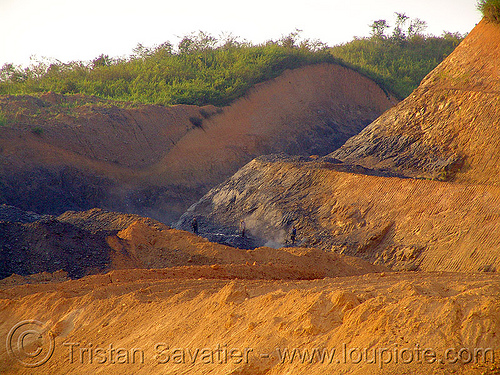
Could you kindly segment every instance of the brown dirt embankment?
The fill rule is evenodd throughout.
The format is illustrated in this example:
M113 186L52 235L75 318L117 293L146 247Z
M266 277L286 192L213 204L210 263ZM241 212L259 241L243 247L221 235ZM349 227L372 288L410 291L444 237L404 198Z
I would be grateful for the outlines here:
M37 98L26 96L0 98L0 109L7 121L0 135L1 180L0 202L41 213L59 214L69 209L82 210L98 207L141 214L169 221L177 217L210 188L229 176L254 157L271 152L285 152L293 154L326 154L341 146L349 137L357 133L396 102L394 98L388 97L377 84L356 72L334 64L320 64L289 71L270 81L259 84L230 106L222 108L180 105L171 107L122 103L117 107L111 102L79 95L65 96L48 93Z
M4 374L85 374L102 372L108 374L146 374L157 373L180 374L321 374L329 373L358 374L497 374L500 368L498 343L500 283L499 275L438 273L391 273L306 281L221 280L170 278L155 270L127 270L56 283L0 288L0 334L3 344L10 329L20 321L34 319L42 325L22 327L36 330L48 341L38 342L42 354L37 358L23 358L28 362L43 357L51 336L55 343L53 355L45 364L34 368L25 368L7 354L5 345L0 345L0 371ZM15 346L21 331L16 331L11 341ZM224 355L234 349L233 356Z
M337 65L321 64L299 69L287 71L273 80L256 85L244 98L238 100L229 107L224 108L223 114L211 117L202 123L203 127L186 135L154 170L161 177L165 175L189 185L203 178L209 180L212 186L231 175L247 162L260 155L283 152L293 155L326 155L328 149L340 147L349 137L359 132L376 117L396 103L395 99L386 95L380 87L369 79L352 70Z
M141 221L136 221L125 229L117 233L115 237L108 237L108 242L114 251L111 267L115 269L124 268L150 268L179 267L183 268L168 270L164 272L180 275L185 273L191 277L198 275L214 278L271 279L312 279L387 271L387 268L370 264L357 258L341 255L312 248L289 248L277 249L266 247L261 247L254 250L244 250L213 243L205 239L187 232L169 228L154 228Z

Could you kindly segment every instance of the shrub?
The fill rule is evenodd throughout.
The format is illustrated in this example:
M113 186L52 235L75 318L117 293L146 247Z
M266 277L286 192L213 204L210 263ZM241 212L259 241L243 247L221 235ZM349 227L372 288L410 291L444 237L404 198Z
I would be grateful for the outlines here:
M271 40L257 45L238 41L232 37L218 40L202 32L184 37L176 49L168 42L157 47L149 48L139 45L130 58L112 58L102 55L90 62L73 62L67 63L44 61L25 69L6 63L0 70L0 95L33 94L50 91L66 94L77 93L122 101L166 105L184 104L225 106L247 93L249 88L258 83L277 77L285 70L320 63L335 63L352 68L374 79L385 91L394 92L401 97L408 95L426 74L434 68L456 45L453 39L441 37L428 37L421 34L426 22L416 19L411 21L408 31L403 30L403 24L407 17L400 13L398 39L383 35L388 23L382 19L370 26L375 30L372 38L356 39L352 42L331 48L318 41L306 39L300 40L297 31L276 41ZM206 114L200 113L201 122Z
M402 99L409 95L419 84L424 77L433 69L448 55L453 51L463 38L460 34L445 33L442 37L428 36L415 36L402 39L374 36L370 38L357 39L345 44L333 47L331 51L332 55L348 63L354 68L379 83L382 88L388 89Z
M189 120L193 125L193 126L197 127L202 128L202 124L203 120L201 118L195 117L190 117Z
M482 12L484 17L491 22L495 23L500 24L500 0L480 0L478 3L478 9Z

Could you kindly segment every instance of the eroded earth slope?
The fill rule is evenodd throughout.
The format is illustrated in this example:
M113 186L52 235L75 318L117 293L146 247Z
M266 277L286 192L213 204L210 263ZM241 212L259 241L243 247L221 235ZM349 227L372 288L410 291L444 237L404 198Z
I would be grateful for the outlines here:
M75 280L0 289L0 337L5 338L14 324L34 318L44 324L32 327L48 340L38 344L42 352L48 349L49 337L54 337L54 353L45 364L34 368L24 367L6 353L5 345L0 345L0 371L4 374L82 374L95 373L118 374L235 374L257 375L342 373L347 374L499 374L498 350L500 281L498 274L396 273L330 278L305 281L255 280L211 280L207 278L187 278L180 273L174 276L167 271L145 270L127 270ZM21 332L15 332L14 343Z
M0 202L40 213L60 214L67 210L82 210L98 207L145 215L170 223L212 187L231 175L247 162L260 155L276 152L305 155L330 153L397 102L371 80L352 70L333 64L319 64L285 72L275 79L256 85L242 98L225 108L180 105L169 107L124 103L118 104L96 98L73 95L66 96L47 93L39 97L21 96L0 98L0 110L5 121L0 136Z

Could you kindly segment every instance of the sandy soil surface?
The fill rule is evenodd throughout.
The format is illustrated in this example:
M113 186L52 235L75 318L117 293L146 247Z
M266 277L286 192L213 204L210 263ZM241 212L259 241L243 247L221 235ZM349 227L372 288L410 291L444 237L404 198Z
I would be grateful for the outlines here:
M128 270L87 277L78 280L6 287L0 289L0 337L5 338L11 330L9 341L16 350L18 337L28 330L40 333L42 338L26 335L25 345L40 349L40 354L32 358L19 357L25 364L44 360L52 341L56 347L47 362L37 367L27 368L8 355L4 346L0 346L0 372L7 374L85 374L92 373L115 374L315 374L335 373L352 374L496 374L500 372L499 334L500 330L500 276L496 274L420 273L385 273L304 281L220 279L210 279L202 272L195 276L189 271ZM38 320L42 325L22 325L12 333L11 328L24 320Z

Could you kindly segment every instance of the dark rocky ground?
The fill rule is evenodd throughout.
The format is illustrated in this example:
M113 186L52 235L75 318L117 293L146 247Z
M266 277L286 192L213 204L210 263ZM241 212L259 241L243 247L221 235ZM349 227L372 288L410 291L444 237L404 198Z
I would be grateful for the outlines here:
M279 195L273 197L271 192L258 191L260 173L253 168L253 163L284 163L300 168L309 168L330 170L372 176L408 178L392 171L384 169L372 169L353 164L343 162L329 156L314 158L299 156L291 156L282 153L262 156L243 167L238 174L212 189L200 200L189 208L174 225L178 229L192 231L191 224L194 217L198 221L202 235L211 241L245 249L252 249L260 246L281 247L292 246L291 231L293 226L303 220L308 218L309 213L302 210L298 201L290 202L289 207L294 207L287 213L274 214L279 199L287 200L287 196ZM269 205L269 215L262 215L266 218L265 223L256 223L250 218L250 228L245 239L240 236L240 220L248 218L258 209L265 211L265 205ZM317 241L324 241L319 230L314 237L304 237L304 233L300 234L294 245L311 245ZM253 196L256 204L251 207L241 206L239 202L240 198L244 199ZM215 207L214 198L219 195L223 197L224 203L219 207ZM290 187L289 193L292 197L291 189L297 193L300 189L300 181L296 181L298 186ZM275 185L279 185L281 181L276 181ZM260 199L262 206L257 204ZM230 198L227 194L233 194Z
M65 271L72 278L78 278L88 274L102 272L106 270L110 262L110 255L111 249L106 241L106 237L119 231L139 217L135 215L127 215L96 209L84 212L68 212L58 217L49 215L39 215L35 213L23 211L13 206L0 205L0 280L13 274L26 275L42 272L52 273L61 270Z

